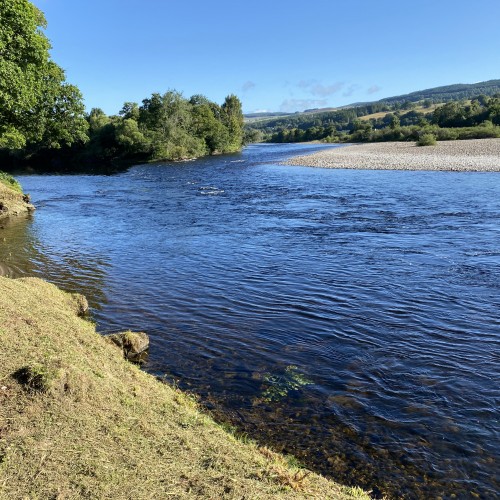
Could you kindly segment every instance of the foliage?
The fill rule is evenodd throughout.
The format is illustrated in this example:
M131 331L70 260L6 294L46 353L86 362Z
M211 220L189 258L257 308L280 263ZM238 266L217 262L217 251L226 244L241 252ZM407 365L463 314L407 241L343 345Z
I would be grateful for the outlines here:
M419 138L416 144L419 146L429 146L436 145L436 137L434 134L430 133L423 133Z
M278 401L283 399L288 396L291 391L296 391L306 385L312 384L312 382L299 372L296 366L291 365L286 367L284 373L280 375L266 374L262 377L267 386L262 395L263 401Z
M142 101L142 105L132 102L125 102L118 116L107 116L100 108L94 108L86 116L81 94L77 87L66 82L64 72L49 56L50 44L43 31L47 24L43 15L29 0L3 0L0 7L0 154L7 159L6 164L28 159L31 165L52 163L57 165L94 164L110 163L120 160L153 160L162 159L177 160L205 155L238 151L243 145L243 115L239 99L233 95L228 96L221 107L202 96L194 96L188 100L175 90L170 90L164 94L155 93Z
M236 96L228 96L222 107L200 95L193 96L188 100L175 90L170 90L163 94L155 93L143 100L141 105L131 102L125 102L119 116L108 117L99 109L93 109L88 116L90 139L88 146L80 153L86 161L96 160L103 161L138 158L146 160L179 160L207 155L237 151L241 148L243 140L243 130L241 104Z
M22 193L22 188L18 181L12 176L10 174L0 171L0 183L1 183L10 188L20 193Z
M229 152L234 152L240 150L243 140L243 116L241 103L237 96L233 95L226 96L226 98L221 108L221 114L222 122L227 128L229 136L226 150Z
M87 137L86 133L87 123L84 116L84 109L80 92L76 87L65 82L64 71L51 60L49 54L50 44L43 31L47 24L42 13L29 0L3 0L0 5L0 147L12 150L20 150L24 148L24 154L28 155L42 148L58 148L86 141Z
M391 104L385 103L382 109L375 106L369 107L365 105L334 112L302 115L246 124L245 136L254 137L259 132L264 135L264 139L270 142L299 142L317 140L328 142L418 141L423 134L431 134L438 140L447 140L500 137L500 94L491 96L479 95L469 101L453 101L430 109L429 100L422 102L417 109L411 102ZM377 111L369 116L368 111Z

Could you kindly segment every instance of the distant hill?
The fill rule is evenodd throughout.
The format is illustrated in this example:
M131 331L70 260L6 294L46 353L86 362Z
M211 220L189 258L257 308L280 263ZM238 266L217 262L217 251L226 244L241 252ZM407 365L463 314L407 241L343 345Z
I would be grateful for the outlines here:
M245 122L260 121L258 120L276 118L287 116L292 114L294 113L276 112L257 112L255 113L250 113L244 114L244 118Z
M379 102L395 103L400 102L416 102L428 99L434 102L446 102L455 100L468 99L482 94L490 96L500 92L500 79L471 84L456 84L428 89L414 92L407 94L381 99Z
M416 91L411 93L385 98L377 101L363 102L359 102L334 108L325 108L309 109L302 112L291 113L275 112L244 114L245 122L276 119L282 117L302 115L309 115L319 113L332 112L338 110L342 110L353 108L372 106L378 104L394 104L408 102L417 102L425 100L429 100L433 103L441 103L458 100L467 99L483 94L489 96L500 93L500 79L496 79L472 84L455 84Z
M250 113L244 114L244 119L245 123L249 123L267 120L283 118L300 115L307 115L326 112L334 111L341 108L334 108L330 107L328 108L319 108L307 109L302 112L296 112L292 113L288 112L264 112Z
M321 108L292 113L269 114L246 121L245 128L248 140L264 140L270 142L300 142L316 140L340 141L349 136L353 142L370 140L374 138L381 140L401 140L401 130L413 133L417 129L430 125L446 128L463 127L460 138L483 137L500 137L500 79L472 84L457 84L433 88L371 102L354 104L337 108ZM458 131L452 131L446 137L450 139L459 137ZM443 131L440 136L442 141L445 136ZM485 97L471 102L481 96Z

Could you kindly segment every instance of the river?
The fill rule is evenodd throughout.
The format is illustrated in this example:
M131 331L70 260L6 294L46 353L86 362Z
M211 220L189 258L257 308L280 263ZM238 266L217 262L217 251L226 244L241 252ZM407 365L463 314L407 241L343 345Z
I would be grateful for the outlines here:
M145 369L198 395L204 407L250 436L297 457L308 466L339 481L372 489L375 496L418 498L472 498L496 498L499 490L497 468L500 458L498 407L500 396L500 173L335 170L282 166L281 160L332 145L250 145L240 154L206 158L190 162L140 165L115 175L23 175L18 178L38 208L34 217L0 224L0 269L9 276L38 275L66 289L87 295L100 333L132 329L148 332L152 342L150 358Z

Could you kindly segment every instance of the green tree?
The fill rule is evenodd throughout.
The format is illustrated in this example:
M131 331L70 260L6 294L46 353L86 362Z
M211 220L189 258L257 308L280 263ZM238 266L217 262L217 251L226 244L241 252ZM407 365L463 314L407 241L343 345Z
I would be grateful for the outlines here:
M49 54L50 44L43 32L47 22L40 10L27 0L1 0L0 8L0 147L18 149L28 146L28 151L33 152L41 148L58 148L87 140L87 121L85 120L81 94L75 86L66 83L63 70L51 60Z
M192 107L188 101L177 91L169 91L162 95L155 93L150 98L143 100L143 104L140 108L139 122L146 138L151 146L151 154L153 159L182 159L205 155L207 152L205 143L203 139L192 134L191 127L193 118L191 113Z
M191 112L192 116L191 129L192 134L205 142L208 154L224 152L227 149L229 141L229 134L227 128L220 122L220 107L210 101L202 96L193 96L190 101L192 108Z
M88 116L89 129L91 136L98 132L99 130L110 122L109 118L104 112L101 108L92 108Z
M227 150L229 152L240 150L243 142L243 115L241 102L237 96L233 95L230 95L225 98L225 101L222 106L222 116L223 122L228 129L229 137L229 142Z
M132 119L136 121L140 120L139 119L140 113L138 104L134 102L125 102L122 108L119 113L124 119Z
M143 134L139 129L137 121L130 118L126 118L117 125L115 129L115 135L117 143L121 146L123 153L130 155L147 152L147 141Z
M394 114L389 114L385 116L388 117L389 117L389 127L393 130L394 130L400 127L400 120L398 116Z

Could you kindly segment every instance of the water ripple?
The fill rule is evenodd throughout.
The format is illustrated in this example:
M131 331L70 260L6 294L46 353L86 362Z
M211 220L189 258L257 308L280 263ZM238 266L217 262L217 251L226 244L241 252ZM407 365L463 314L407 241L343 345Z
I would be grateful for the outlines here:
M497 174L309 169L277 165L283 158L325 146L302 145L251 145L242 155L209 158L182 164L148 164L115 176L27 176L20 179L39 207L34 218L15 225L4 225L0 231L0 274L43 276L69 290L87 294L101 332L132 328L148 331L153 343L149 371L175 379L181 387L197 392L211 411L282 450L294 453L311 467L344 482L407 498L494 497L499 490L495 475L500 449L498 426L500 339L500 185ZM286 380L291 365L310 382L279 401L265 401L269 380Z

